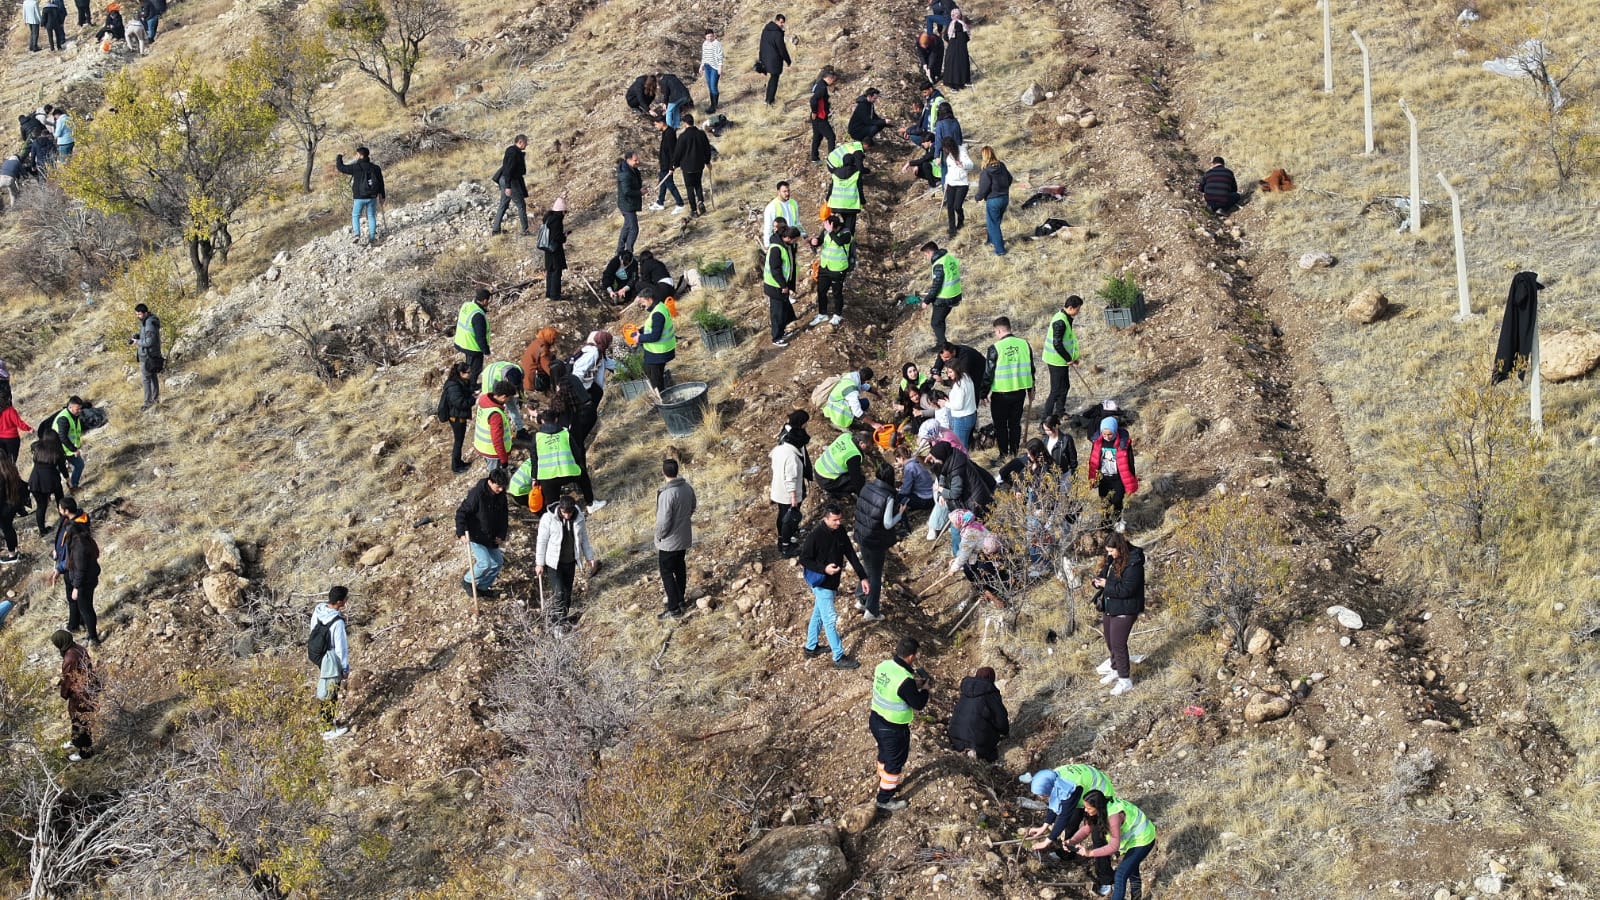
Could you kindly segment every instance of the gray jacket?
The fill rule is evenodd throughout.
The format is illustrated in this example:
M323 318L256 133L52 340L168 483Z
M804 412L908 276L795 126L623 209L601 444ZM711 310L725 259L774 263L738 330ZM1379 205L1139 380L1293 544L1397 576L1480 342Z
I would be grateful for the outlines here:
M161 343L161 326L158 318L154 313L149 313L144 317L137 339L137 359L142 362L162 356Z
M691 520L696 508L696 497L693 489L682 476L667 481L658 489L656 522L654 534L655 548L662 551L677 551L688 550L693 543Z

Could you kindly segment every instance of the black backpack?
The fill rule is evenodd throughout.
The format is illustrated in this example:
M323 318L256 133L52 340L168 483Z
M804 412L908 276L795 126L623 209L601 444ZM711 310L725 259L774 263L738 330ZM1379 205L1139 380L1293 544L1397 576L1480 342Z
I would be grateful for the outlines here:
M333 642L331 636L331 625L336 622L341 622L345 620L341 614L326 622L319 621L312 629L307 641L308 658L313 665L320 667L324 658L333 648Z

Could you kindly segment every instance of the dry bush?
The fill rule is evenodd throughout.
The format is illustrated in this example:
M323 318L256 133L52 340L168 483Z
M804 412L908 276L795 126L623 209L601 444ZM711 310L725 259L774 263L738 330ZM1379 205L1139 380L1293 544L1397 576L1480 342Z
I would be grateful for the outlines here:
M1200 613L1203 627L1222 627L1236 652L1245 652L1247 636L1262 608L1281 601L1289 582L1290 565L1280 555L1288 542L1278 528L1245 498L1237 495L1222 498L1201 510L1190 512L1180 524L1173 540L1178 553L1168 572L1169 595L1179 604L1191 604Z
M1000 553L988 558L1012 575L998 590L1008 607L1020 613L1033 599L1050 608L1061 607L1067 611L1066 636L1076 633L1077 615L1071 593L1080 581L1073 569L1077 545L1086 540L1093 540L1098 550L1098 538L1086 538L1107 528L1099 502L1093 502L1093 492L1084 479L1070 477L1051 468L1039 476L1022 473L1015 489L1000 488L983 522L1000 540ZM1034 591L1046 585L1059 585L1059 593Z
M1392 807L1405 801L1423 791L1429 786L1438 763L1432 750L1428 748L1423 748L1414 753L1400 757L1395 761L1390 781L1384 786L1382 796L1386 805Z
M34 180L23 183L14 208L16 241L0 254L0 278L11 284L24 284L46 295L59 296L79 289L80 285L98 288L116 274L123 265L137 256L141 245L141 235L125 223L71 198L53 182Z

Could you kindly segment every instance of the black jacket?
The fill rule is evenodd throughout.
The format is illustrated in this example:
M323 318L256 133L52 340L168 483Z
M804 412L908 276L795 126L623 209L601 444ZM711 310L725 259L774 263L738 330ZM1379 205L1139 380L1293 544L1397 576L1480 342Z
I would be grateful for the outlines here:
M648 250L636 257L636 263L639 270L641 282L639 282L641 291L651 287L670 277L670 272L665 264L653 256Z
M1104 596L1105 605L1104 610L1108 615L1136 615L1144 612L1145 600L1145 553L1140 547L1132 546L1128 553L1128 560L1120 577L1112 566L1107 565L1101 575L1105 579Z
M897 539L894 530L883 526L884 511L896 502L894 485L874 478L868 481L859 494L855 508L853 535L856 542L864 548L887 550L895 544Z
M508 505L506 492L495 493L490 490L487 479L483 479L471 489L456 511L455 522L457 536L466 535L472 543L492 548L498 547L508 534Z
M1078 466L1078 456L1075 446L1075 440L1069 431L1062 429L1055 447L1049 451L1052 460L1061 471L1070 474L1075 472ZM1048 448L1048 437L1042 437L1045 441Z
M865 572L851 543L849 534L842 524L838 529L830 529L825 523L819 522L807 536L802 545L799 560L801 567L826 576L820 586L826 589L838 591L842 573L826 574L826 567L831 564L840 566L841 572L847 560L859 578L866 578Z
M513 144L506 148L501 165L493 179L503 189L510 189L515 197L526 197L528 193L524 178L526 173L525 154L522 149Z
M1515 371L1520 381L1526 373L1515 369L1518 363L1527 363L1531 354L1534 326L1537 319L1538 293L1542 288L1536 273L1524 271L1514 275L1507 297L1491 378L1491 385L1504 381Z
M960 450L952 448L951 457L940 464L936 478L943 491L948 510L969 509L982 518L993 499L996 482L993 476Z
M621 255L616 255L609 260L602 274L603 287L608 290L628 289L627 299L631 300L636 296L638 288L641 283L638 261L636 257L632 264L625 267ZM624 278L618 273L626 273Z
M713 152L708 138L704 132L696 127L691 126L686 128L679 134L673 158L673 168L680 168L687 174L697 174L702 172L712 160Z
M677 131L669 127L661 130L658 148L658 167L661 173L665 173L674 167L674 160L678 139Z
M982 201L992 197L1002 197L1009 198L1009 192L1013 182L1012 175L1003 163L997 161L994 165L986 166L981 169L977 193L973 199L977 201Z
M453 420L470 422L473 418L476 399L469 383L454 377L447 377L443 386L436 414L440 422Z
M626 101L629 107L643 113L648 113L657 95L646 90L646 75L641 75L636 78L626 92Z
M342 154L336 157L336 168L339 173L352 176L352 199L385 199L386 195L381 167L365 159L357 158L353 163L345 164Z
M664 102L668 104L688 104L692 103L691 95L684 83L678 76L671 74L663 74L658 77L658 91Z
M567 238L564 227L565 212L547 210L542 216L541 225L548 226L550 240L554 249L544 251L545 261L546 270L558 270L567 268L564 247Z
M615 174L617 191L616 198L618 210L622 212L639 212L642 208L642 177L637 168L629 165L624 160L619 160Z
M782 241L775 241L768 250L765 268L763 275L770 274L780 286L792 292L795 288L798 271L798 262L796 258L796 247ZM787 250L790 257L790 266L786 277L783 270L783 250ZM763 280L764 288L769 291L774 289Z
M1009 717L1000 693L992 680L969 676L962 680L958 698L948 729L952 749L961 752L973 749L981 760L993 761L998 758L997 743L1009 734Z
M819 77L813 85L809 105L810 117L815 120L826 120L830 118L832 113L831 98L826 81Z
M851 137L860 140L864 140L867 134L875 127L880 129L887 126L887 121L879 116L876 112L874 104L863 95L857 98L852 114L847 126L847 131Z
M780 74L785 64L792 63L786 48L784 30L775 22L769 21L761 32L758 55L759 61L769 74Z

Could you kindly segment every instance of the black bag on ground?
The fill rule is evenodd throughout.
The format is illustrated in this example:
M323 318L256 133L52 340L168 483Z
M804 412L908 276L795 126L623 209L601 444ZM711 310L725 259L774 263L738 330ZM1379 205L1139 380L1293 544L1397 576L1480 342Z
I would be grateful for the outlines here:
M1034 236L1039 237L1048 236L1063 228L1070 227L1070 223L1066 220L1055 218L1049 218L1038 226L1037 226L1034 232Z

